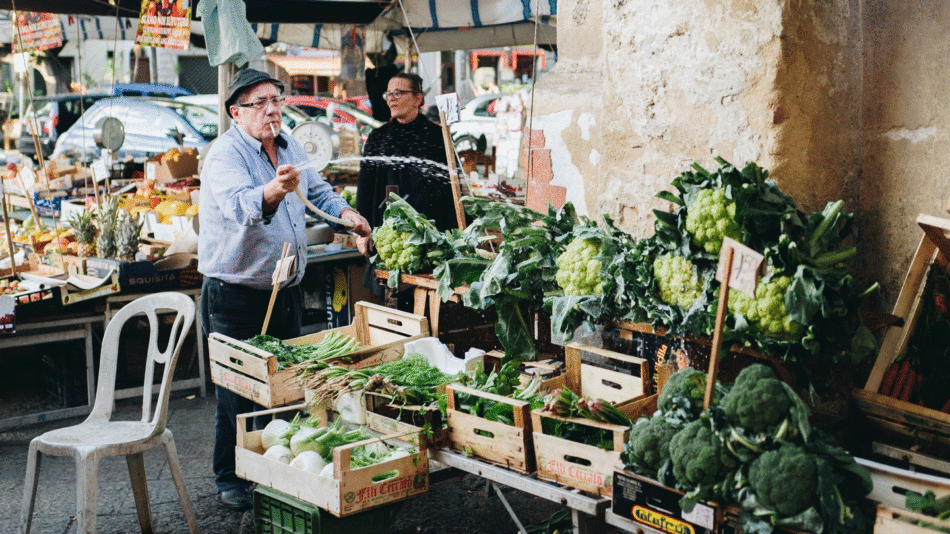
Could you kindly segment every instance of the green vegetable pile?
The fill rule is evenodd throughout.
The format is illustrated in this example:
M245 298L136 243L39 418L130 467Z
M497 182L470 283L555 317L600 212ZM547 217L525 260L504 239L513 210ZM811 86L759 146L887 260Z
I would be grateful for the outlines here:
M861 507L862 498L871 491L870 474L844 450L836 446L828 435L810 426L807 407L791 387L777 378L771 368L761 364L754 364L741 371L733 385L720 387L724 391L707 411L701 409L705 380L699 380L698 370L683 370L673 374L661 392L657 412L651 417L642 417L632 428L621 458L627 468L686 492L679 505L687 512L700 500L713 500L722 505L735 504L743 508L743 531L768 533L777 525L823 534L841 534L870 531L871 522Z
M581 418L596 422L630 427L632 423L627 416L609 402L602 399L590 399L581 397L571 390L565 387L552 392L545 397L543 412L563 418ZM575 421L541 417L542 425L545 434L584 444L595 446L605 450L613 450L614 446L613 432L609 430L582 424Z
M458 382L469 388L483 392L512 398L516 400L528 402L531 410L541 408L544 404L544 400L540 393L541 379L536 374L527 385L520 389L520 361L512 358L506 358L499 367L487 374L480 368L473 373L462 377ZM458 411L509 425L514 425L514 413L512 405L492 400L478 395L455 392L455 406Z
M388 286L394 288L398 287L400 273L410 274L430 270L435 263L451 257L452 248L446 237L435 227L434 223L421 215L407 202L395 194L390 194L390 202L385 209L383 225L375 229L373 236L377 253L371 259L378 267L390 271Z
M945 496L938 498L933 491L929 490L922 494L910 490L906 495L905 505L908 510L919 512L923 514L945 522L950 521L950 496ZM925 520L915 521L918 526L941 532L950 532L950 528L925 521Z
M349 392L368 391L378 391L390 395L398 404L427 405L440 399L440 395L436 391L438 387L453 382L458 376L445 374L435 367L430 365L422 354L407 354L403 358L389 362L385 362L372 368L358 369L349 369L337 366L326 366L302 380L303 387L314 392L311 401L311 406L331 405L342 395Z
M754 299L730 290L730 304L723 341L725 346L747 346L788 361L799 382L822 386L830 381L829 367L843 362L860 360L875 348L874 337L862 323L858 309L863 299L876 285L864 292L858 291L846 266L857 250L850 244L853 215L843 212L843 201L830 202L822 211L807 215L768 177L768 172L751 162L741 169L719 158L720 168L710 172L696 164L671 182L674 191L662 191L656 195L672 204L671 212L656 211L655 234L630 245L621 239L608 255L601 254L603 293L597 300L589 297L566 301L567 297L550 297L553 328L569 339L576 331L584 335L606 320L633 321L667 329L670 336L713 336L720 282L715 280L723 238L729 237L764 255L765 269Z
M295 365L301 365L308 367L328 359L347 355L359 349L359 343L353 338L340 333L330 331L318 343L293 345L268 335L258 335L243 342L273 354L278 361L278 369L283 369Z

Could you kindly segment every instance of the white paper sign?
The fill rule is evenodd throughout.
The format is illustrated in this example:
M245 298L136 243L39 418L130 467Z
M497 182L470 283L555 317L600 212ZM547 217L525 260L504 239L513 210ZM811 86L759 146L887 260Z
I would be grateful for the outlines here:
M715 279L723 283L725 279L725 264L724 259L729 250L733 250L733 255L728 285L732 288L741 291L754 298L757 281L764 271L764 256L750 248L734 240L727 237L723 241L720 253L720 261Z
M31 193L36 182L36 175L32 168L28 166L24 166L19 172L19 177L22 182L22 186L27 190L23 193Z
M282 260L278 260L273 276L273 284L276 286L291 278L295 272L295 262L296 256L288 256Z
M439 110L445 115L447 124L450 125L454 123L459 122L460 106L457 93L447 93L449 94L439 95L436 96L436 102Z
M4 184L2 179L0 179L0 197L2 197L5 193L4 188Z
M101 182L105 180L107 174L107 170L106 163L103 159L99 159L92 164L91 171L95 182Z
M147 162L145 165L145 176L147 180L154 181L156 178L157 166L155 162Z

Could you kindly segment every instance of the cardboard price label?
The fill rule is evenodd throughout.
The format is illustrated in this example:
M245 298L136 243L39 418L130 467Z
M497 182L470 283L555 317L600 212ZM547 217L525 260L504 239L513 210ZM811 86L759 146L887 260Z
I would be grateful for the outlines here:
M437 108L445 115L446 123L450 125L460 121L460 105L457 93L447 93L449 94L436 95Z
M147 162L145 165L145 176L147 180L155 181L156 177L157 169L157 164L154 162Z
M764 256L752 249L728 237L723 239L716 279L725 284L725 256L730 249L733 255L731 272L728 278L728 287L741 291L754 298L758 278L764 275Z
M99 182L104 181L107 175L107 170L106 163L103 159L99 159L92 164L91 171L95 182Z
M273 284L276 286L288 280L295 274L296 261L296 256L288 256L278 261L273 274Z

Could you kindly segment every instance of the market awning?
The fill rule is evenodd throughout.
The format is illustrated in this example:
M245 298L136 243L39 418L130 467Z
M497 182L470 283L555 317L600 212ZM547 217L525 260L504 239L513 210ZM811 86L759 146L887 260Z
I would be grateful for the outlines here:
M342 61L339 56L323 57L307 57L297 56L267 55L266 59L286 71L288 75L337 76L340 74Z
M306 21L310 22L364 24L373 21L384 10L383 3L376 0L244 0L247 7L247 18L249 22L286 23ZM125 17L138 18L141 6L141 0L115 0L116 5L112 5L106 0L0 0L0 9L13 9L15 2L17 10L57 13L78 15L82 14L109 17Z

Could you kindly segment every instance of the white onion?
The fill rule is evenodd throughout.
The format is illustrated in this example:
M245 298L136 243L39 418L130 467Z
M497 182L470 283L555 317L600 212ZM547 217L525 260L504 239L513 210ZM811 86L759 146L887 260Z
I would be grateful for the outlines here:
M291 451L288 447L281 445L275 445L266 450L264 457L284 463L288 464L293 460L293 455Z
M267 450L273 446L278 444L288 446L288 439L283 437L292 426L288 421L281 419L274 419L266 425L261 435L261 440L263 448Z
M333 479L334 477L334 466L333 462L328 462L323 468L318 475L326 478Z
M298 455L290 462L290 466L305 471L319 474L326 464L325 460L320 455L314 451L305 451Z

